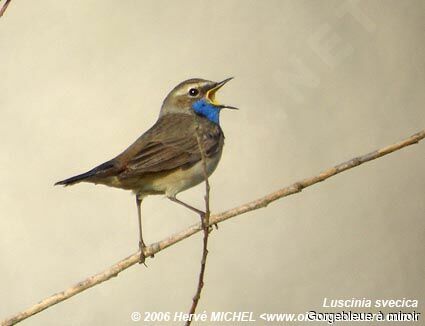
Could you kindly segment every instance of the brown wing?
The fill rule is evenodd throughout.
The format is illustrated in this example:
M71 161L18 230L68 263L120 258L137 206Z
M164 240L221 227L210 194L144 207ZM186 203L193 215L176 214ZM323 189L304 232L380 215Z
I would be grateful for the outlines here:
M124 170L119 174L120 178L127 178L141 175L142 174L170 170L180 167L189 166L201 160L196 133L197 124L199 124L199 134L207 157L212 156L220 150L220 145L223 141L224 137L220 127L206 119L184 114L169 114L160 118L154 126L143 135L132 145L117 158Z

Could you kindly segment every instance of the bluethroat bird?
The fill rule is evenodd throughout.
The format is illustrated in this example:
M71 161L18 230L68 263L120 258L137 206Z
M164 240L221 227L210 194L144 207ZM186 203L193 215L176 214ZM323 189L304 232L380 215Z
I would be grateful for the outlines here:
M215 82L202 79L189 79L176 86L167 96L163 102L158 119L155 124L119 155L85 173L60 181L55 184L67 186L82 182L94 183L127 190L132 190L136 197L138 215L140 263L144 263L145 257L144 253L145 245L142 235L141 206L142 200L149 195L164 194L167 198L188 208L200 214L203 212L177 199L176 195L182 191L197 185L204 180L204 171L199 141L205 155L207 175L211 175L216 168L221 157L224 141L224 135L219 123L220 109L236 109L235 107L218 104L215 99L216 92L232 78L228 78L220 82Z

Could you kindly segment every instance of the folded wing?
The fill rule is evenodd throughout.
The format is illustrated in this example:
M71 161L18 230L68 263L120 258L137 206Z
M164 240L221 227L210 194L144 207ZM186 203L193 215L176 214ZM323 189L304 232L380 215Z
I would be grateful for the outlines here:
M205 152L206 157L210 157L219 151L221 142L225 139L219 126L211 122L206 119L184 114L168 114L160 118L157 123L124 152L116 158L120 163L123 169L119 176L121 178L126 178L154 172L166 171L181 167L183 168L188 167L201 160L201 156L198 144L197 131Z

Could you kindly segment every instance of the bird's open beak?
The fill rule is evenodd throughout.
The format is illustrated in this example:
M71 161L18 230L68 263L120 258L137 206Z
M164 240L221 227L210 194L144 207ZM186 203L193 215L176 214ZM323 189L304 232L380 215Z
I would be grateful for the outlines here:
M212 104L217 107L221 109L227 108L228 109L233 109L238 110L238 108L232 106L224 105L219 104L216 100L215 97L216 92L229 81L233 79L233 76L215 84L211 89L207 91L206 96L207 100Z

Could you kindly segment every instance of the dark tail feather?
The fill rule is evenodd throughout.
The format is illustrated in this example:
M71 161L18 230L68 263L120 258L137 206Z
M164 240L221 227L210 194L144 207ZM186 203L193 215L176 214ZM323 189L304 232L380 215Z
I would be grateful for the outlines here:
M62 185L67 186L75 184L84 181L90 181L92 180L87 180L94 177L100 177L105 176L109 173L114 170L114 166L113 162L109 161L108 161L91 170L87 172L55 183L54 185Z
M67 186L75 184L85 180L86 179L93 176L96 173L92 170L85 173L60 181L57 182L53 185L62 185Z

